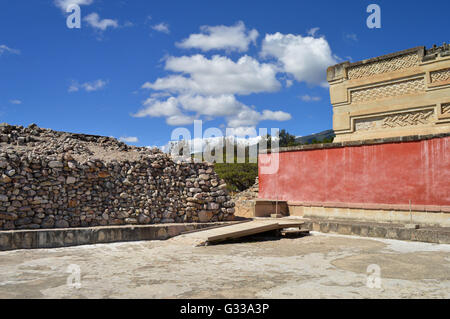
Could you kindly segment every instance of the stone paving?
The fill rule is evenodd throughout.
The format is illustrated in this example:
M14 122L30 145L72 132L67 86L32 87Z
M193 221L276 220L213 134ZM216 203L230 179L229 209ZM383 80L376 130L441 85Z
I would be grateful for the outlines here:
M316 233L312 232L311 236L291 239L286 238L275 240L251 240L201 247L197 247L176 238L165 241L155 241L106 244L51 249L23 250L0 252L0 298L450 298L450 245L434 244ZM80 270L80 280L78 285L76 269ZM376 276L376 270L380 270L380 277Z

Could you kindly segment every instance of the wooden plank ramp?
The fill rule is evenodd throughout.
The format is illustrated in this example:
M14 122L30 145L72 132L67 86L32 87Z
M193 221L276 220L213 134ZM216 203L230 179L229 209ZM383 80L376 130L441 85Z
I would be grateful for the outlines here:
M201 231L181 235L171 239L171 241L182 243L190 243L196 246L203 246L212 243L216 243L232 239L240 238L279 229L292 228L300 228L304 223L303 221L293 220L281 220L255 220L247 222L216 228L204 230L199 230Z

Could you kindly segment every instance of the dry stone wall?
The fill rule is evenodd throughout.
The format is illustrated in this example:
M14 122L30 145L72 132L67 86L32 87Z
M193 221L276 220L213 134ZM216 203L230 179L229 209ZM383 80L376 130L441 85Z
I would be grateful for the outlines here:
M258 197L259 189L259 179L260 178L256 177L255 184L248 189L234 195L232 199L235 205L235 216L241 217L250 218L254 217L255 201Z
M232 220L234 215L234 204L227 192L225 183L215 174L211 163L176 162L168 155L157 149L129 146L113 138L53 131L32 125L25 127L0 124L0 229L6 230L17 229L57 228L133 224L201 222Z

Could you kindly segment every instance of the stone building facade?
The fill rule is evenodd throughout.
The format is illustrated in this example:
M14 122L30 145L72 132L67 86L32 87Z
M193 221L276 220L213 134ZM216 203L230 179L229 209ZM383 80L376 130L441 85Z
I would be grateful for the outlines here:
M353 63L346 62L327 68L327 78L330 85L330 95L333 108L333 126L336 136L335 141L339 142L370 139L414 135L425 135L439 133L445 133L450 131L450 47L447 43L442 46L429 49L418 47L374 58Z

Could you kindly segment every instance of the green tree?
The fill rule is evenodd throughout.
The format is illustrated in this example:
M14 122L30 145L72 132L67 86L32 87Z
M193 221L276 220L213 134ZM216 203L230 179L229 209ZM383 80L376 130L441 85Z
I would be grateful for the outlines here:
M287 147L300 145L300 144L296 142L296 136L290 134L284 129L282 129L279 133L279 146L282 147Z

